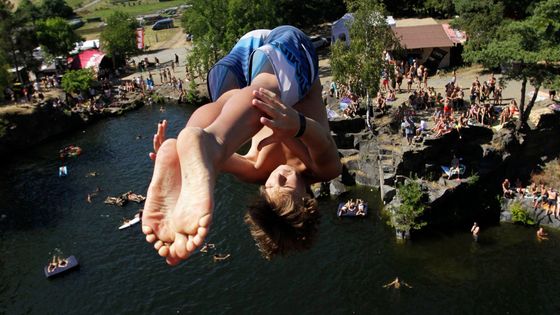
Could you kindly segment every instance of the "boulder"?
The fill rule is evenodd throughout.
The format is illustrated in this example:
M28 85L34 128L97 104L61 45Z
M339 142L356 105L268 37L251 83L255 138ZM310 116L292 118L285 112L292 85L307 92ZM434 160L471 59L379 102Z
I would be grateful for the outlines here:
M382 199L385 204L389 204L393 200L396 195L397 190L396 189L395 187L384 185L382 189L382 194L383 192Z
M346 192L347 192L347 190L345 186L341 181L340 176L339 178L332 180L329 185L329 191L331 196L339 196Z

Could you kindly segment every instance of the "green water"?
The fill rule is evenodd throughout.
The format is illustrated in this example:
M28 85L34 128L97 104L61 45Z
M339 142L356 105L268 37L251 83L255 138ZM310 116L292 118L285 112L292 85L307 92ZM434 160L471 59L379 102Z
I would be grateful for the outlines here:
M121 117L103 121L87 128L31 150L0 172L0 215L5 215L0 224L0 314L344 314L559 314L560 306L556 294L560 281L558 263L560 234L552 233L550 241L536 242L534 229L510 225L482 228L480 243L473 243L468 231L417 237L407 245L396 244L393 232L379 215L378 192L365 187L354 189L340 199L320 200L323 216L317 244L309 251L268 262L260 257L242 220L243 207L256 193L258 187L241 183L229 176L221 176L217 185L214 221L208 241L216 244L216 252L232 254L229 260L215 264L210 253L198 253L177 267L169 267L144 240L139 225L126 230L117 230L124 217L131 217L142 205L130 204L123 208L103 204L104 197L132 190L145 195L153 165L148 158L152 134L158 121L166 117L170 122L170 136L176 135L193 109L169 105L163 114L156 108L144 108ZM80 269L49 281L43 274L43 267L54 252L66 255L74 254L80 261ZM371 213L364 219L338 219L334 213L339 200L357 197L369 200ZM80 145L84 150L82 156L68 162L69 177L58 178L58 149L69 144ZM381 286L397 277L412 285L411 289L386 289ZM86 195L97 187L103 189L91 204L86 202ZM90 171L98 171L99 177L85 177Z

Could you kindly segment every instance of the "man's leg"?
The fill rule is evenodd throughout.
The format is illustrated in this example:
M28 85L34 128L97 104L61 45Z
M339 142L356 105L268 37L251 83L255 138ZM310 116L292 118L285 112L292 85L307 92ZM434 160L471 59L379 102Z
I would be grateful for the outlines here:
M187 238L178 237L179 242L175 242L170 249L171 256L181 259L187 258L195 249L203 244L206 235L212 218L213 204L213 192L217 174L223 164L242 145L260 130L262 126L260 119L263 114L252 105L253 96L252 91L262 87L278 92L277 82L274 74L260 74L250 86L234 92L224 104L219 116L207 127L203 129L191 127L186 127L179 135L177 143L177 150L181 167L182 187L172 219L180 232Z
M143 229L148 241L160 240L164 242L173 242L168 250L158 242L160 255L168 257L168 263L175 263L182 259L186 259L196 248L202 245L212 219L213 203L213 191L218 171L223 163L244 143L263 127L259 120L263 114L252 105L252 91L261 87L271 90L279 94L276 77L269 73L262 73L255 78L251 86L231 92L219 114L210 125L203 129L199 127L190 127L211 120L211 115L207 116L201 115L198 121L190 122L179 134L176 147L181 171L181 186L179 196L174 195L176 204L173 208L172 201L168 200L164 206L153 203L156 207L160 206L161 210L147 208L148 213L152 212L159 215L145 223L147 227ZM148 199L163 199L159 194L167 193L154 188L149 190ZM163 181L156 176L156 170L152 182ZM174 178L159 169L158 173L164 173L163 177ZM159 153L155 163L158 166ZM167 165L162 162L162 169Z

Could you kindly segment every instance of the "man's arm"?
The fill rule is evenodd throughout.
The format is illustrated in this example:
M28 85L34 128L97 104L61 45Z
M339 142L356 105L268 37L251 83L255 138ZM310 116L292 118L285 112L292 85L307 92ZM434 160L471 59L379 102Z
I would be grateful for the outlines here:
M341 174L342 167L335 142L330 133L326 111L321 101L321 89L320 84L316 84L304 99L297 104L293 108L285 106L274 93L263 89L254 92L255 99L252 103L268 117L261 117L261 122L274 131L273 135L262 140L259 144L259 149L270 143L282 142L288 146L295 152L301 152L302 142L305 146L305 153L297 154L306 165L312 176L314 181L325 181L330 180ZM300 138L294 138L300 128L300 118L296 107L305 117L305 130ZM298 141L300 149L296 149Z
M255 168L255 163L249 160L243 156L236 153L228 158L227 162L223 163L221 167L220 171L234 175L238 179L245 182L252 183L260 183L264 180L258 175L260 175Z
M336 145L330 133L330 129L326 129L316 121L307 117L306 120L306 129L300 140L304 143L308 150L310 156L311 164L309 166L313 174L314 179L318 181L328 181L340 175L342 171L342 166Z

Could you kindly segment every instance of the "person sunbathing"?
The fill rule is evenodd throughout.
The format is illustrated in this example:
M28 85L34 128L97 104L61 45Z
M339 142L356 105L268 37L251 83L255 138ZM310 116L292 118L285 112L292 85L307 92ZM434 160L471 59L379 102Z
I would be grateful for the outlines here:
M128 200L124 198L120 197L117 197L109 196L105 199L104 203L108 204L115 205L122 207L126 204Z
M357 209L356 216L365 216L365 206L363 200L359 199L357 201Z
M211 103L202 106L195 111L177 138L164 140L159 134L154 135L155 166L144 209L142 230L148 242L153 243L159 255L166 258L167 263L173 265L189 257L197 247L202 246L212 221L214 202L213 193L217 177L221 173L231 173L243 181L264 184L260 189L261 200L250 206L244 218L263 256L269 259L275 255L310 248L319 216L316 200L309 194L309 184L331 180L341 173L342 167L334 141L331 135L321 95L321 86L318 76L318 61L312 44L305 34L292 26L282 26L272 30L260 30L251 32L242 37L231 53L218 62L208 74L208 84ZM246 155L240 155L235 153L247 140L251 140L251 147ZM284 223L277 224L279 217ZM290 48L281 51L278 47ZM240 69L249 69L246 74ZM286 56L287 51L294 55Z
M500 124L502 124L502 125L506 123L510 120L511 117L509 107L504 107L500 115Z
M227 259L232 255L229 254L214 254L213 256L213 260L216 262L219 261L223 261Z
M386 101L391 102L396 100L396 95L395 90L391 89L390 89L387 95L386 100Z
M67 266L68 264L68 260L65 258L61 259L59 259L58 262L58 266L59 268L63 268Z
M133 201L139 203L145 200L146 198L143 196L139 194L134 193L130 191L125 194L128 201Z
M509 180L506 177L502 183L503 197L506 198L513 198L514 196L514 191L511 189Z
M56 270L56 267L57 269L59 264L58 262L58 258L57 256L53 256L52 261L48 263L47 271L50 273Z
M203 247L200 250L200 252L204 252L205 253L209 251L207 250L211 250L215 249L215 244L211 243L205 243Z
M356 207L356 202L353 201L353 199L350 199L342 206L340 210L340 214L343 214L347 212L351 212L355 211Z

